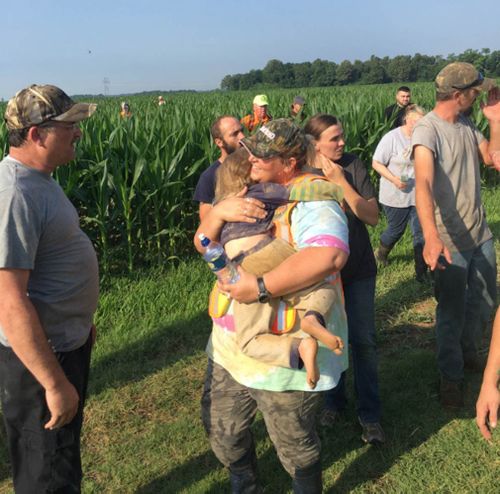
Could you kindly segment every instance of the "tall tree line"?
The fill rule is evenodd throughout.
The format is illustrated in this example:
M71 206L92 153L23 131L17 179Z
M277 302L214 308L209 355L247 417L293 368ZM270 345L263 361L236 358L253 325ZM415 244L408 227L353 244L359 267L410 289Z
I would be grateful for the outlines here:
M488 77L500 77L500 50L492 51L485 47L481 51L469 49L458 55L450 54L445 58L439 55L435 56L422 55L418 53L412 56L408 55L398 55L393 58L387 57L381 58L374 56L363 62L359 60L351 61L345 60L338 64L330 61L318 59L312 62L294 63L285 63L275 59L269 60L263 69L251 70L247 73L241 74L227 75L221 80L221 90L245 90L261 86L270 87L292 88L297 87L316 87L355 84L375 84L397 82L432 81L440 70L447 64L454 61L463 61L471 63Z

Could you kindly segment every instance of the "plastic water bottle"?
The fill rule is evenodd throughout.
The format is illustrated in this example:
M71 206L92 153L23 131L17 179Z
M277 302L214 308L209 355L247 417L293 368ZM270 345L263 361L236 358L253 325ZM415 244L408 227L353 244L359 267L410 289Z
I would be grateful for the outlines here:
M235 264L229 259L224 249L220 243L212 241L203 234L199 234L199 238L202 246L206 249L202 255L210 268L216 275L221 282L228 283L234 283L238 281L240 277Z

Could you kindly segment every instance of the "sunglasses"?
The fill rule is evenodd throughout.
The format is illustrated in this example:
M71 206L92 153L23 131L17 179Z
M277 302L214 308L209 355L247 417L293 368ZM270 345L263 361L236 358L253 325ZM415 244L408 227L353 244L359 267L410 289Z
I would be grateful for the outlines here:
M461 85L452 85L453 88L459 90L464 90L478 86L482 84L484 80L484 75L480 72L478 72L478 76L477 77L472 83Z

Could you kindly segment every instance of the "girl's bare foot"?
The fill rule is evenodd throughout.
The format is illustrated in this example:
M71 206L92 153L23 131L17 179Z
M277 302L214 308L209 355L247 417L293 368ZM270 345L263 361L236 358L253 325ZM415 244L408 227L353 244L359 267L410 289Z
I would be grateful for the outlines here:
M344 345L343 340L339 337L329 332L324 326L320 324L316 316L312 314L304 316L301 322L301 328L302 330L321 342L337 355L341 355L343 353Z
M308 384L311 389L314 389L319 379L319 370L316 359L318 349L318 345L317 341L313 338L304 338L299 345L298 350L300 357L303 361L306 372L306 379Z

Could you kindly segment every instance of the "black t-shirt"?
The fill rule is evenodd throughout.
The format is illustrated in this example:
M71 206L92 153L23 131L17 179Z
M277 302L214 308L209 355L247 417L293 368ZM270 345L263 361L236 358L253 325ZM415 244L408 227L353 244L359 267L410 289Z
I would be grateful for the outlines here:
M353 213L349 206L345 202L346 206L346 214L348 222L350 254L346 264L341 272L343 285L347 285L355 281L376 276L377 272L377 268L372 247L370 241L368 231L365 224ZM344 168L344 174L349 184L366 200L376 197L376 192L370 180L365 164L354 154L345 153L337 163Z
M193 200L202 203L212 204L214 200L215 193L216 177L216 171L219 166L222 163L218 160L210 165L201 175L196 186L193 198Z
M403 121L404 115L406 108L402 107L395 103L396 104L391 105L386 108L384 112L386 120L390 120L395 117L395 119L390 129L394 129L398 127L403 125Z

